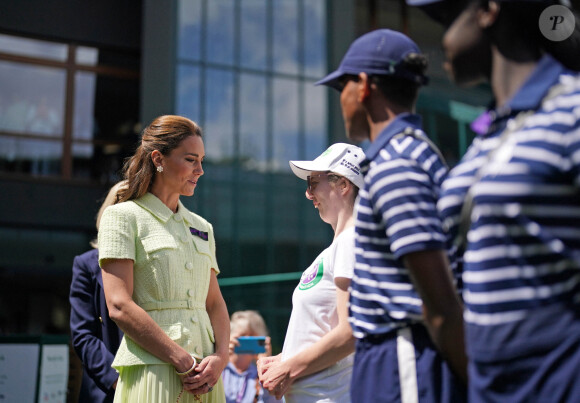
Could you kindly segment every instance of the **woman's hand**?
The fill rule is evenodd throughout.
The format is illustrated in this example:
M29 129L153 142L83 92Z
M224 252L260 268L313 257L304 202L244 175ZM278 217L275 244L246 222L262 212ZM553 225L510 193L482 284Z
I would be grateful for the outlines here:
M260 380L264 389L268 390L268 392L276 397L276 399L281 399L284 394L288 391L293 382L291 378L290 369L286 362L281 362L280 359L266 362L266 358L261 366L264 370L260 375Z
M185 390L194 394L199 395L210 392L218 381L221 375L223 370L227 364L219 355L213 354L203 359L195 368L193 372L181 378Z
M273 364L281 361L281 356L280 354L276 356L261 357L257 362L257 365L259 380L262 381L262 377L268 370Z
M236 334L234 335L230 335L229 346L229 354L230 356L235 354L234 350L238 345L239 347L238 335Z

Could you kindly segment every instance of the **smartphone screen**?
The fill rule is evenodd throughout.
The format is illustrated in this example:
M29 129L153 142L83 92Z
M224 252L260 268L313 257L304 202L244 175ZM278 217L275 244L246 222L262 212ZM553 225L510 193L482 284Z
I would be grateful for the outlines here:
M234 352L237 354L259 354L265 352L265 336L243 336L238 338L240 345L235 347Z

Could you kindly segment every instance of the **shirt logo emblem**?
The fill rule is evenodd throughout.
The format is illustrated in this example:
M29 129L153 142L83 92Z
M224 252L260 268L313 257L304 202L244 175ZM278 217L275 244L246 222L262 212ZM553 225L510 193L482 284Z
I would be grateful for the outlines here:
M315 262L312 266L303 273L300 280L299 287L300 290L307 290L313 287L318 283L319 283L322 278L323 274L323 259L321 258L319 262Z

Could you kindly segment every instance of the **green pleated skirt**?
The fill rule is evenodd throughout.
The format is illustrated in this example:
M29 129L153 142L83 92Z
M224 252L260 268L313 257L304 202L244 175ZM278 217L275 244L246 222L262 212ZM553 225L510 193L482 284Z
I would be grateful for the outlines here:
M158 365L139 365L123 367L119 368L119 378L115 392L114 403L194 403L200 401L195 399L194 395L184 390L180 378L176 375L173 366L160 364ZM202 403L226 403L221 375L212 392L199 396Z

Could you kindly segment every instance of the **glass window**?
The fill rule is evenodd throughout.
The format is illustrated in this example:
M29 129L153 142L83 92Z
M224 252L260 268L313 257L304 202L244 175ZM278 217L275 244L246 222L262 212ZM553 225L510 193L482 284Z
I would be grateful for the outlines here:
M117 181L116 176L125 157L132 153L137 139L139 106L139 55L133 52L97 48L0 35L0 146L0 171L39 175L58 175L67 179L74 177L109 182ZM18 62L13 61L15 54L21 56ZM69 83L68 77L74 77L73 82Z
M99 52L97 48L83 47L81 46L76 49L76 63L85 65L94 66L98 65Z
M95 105L94 115L95 123L95 139L103 140L124 141L125 138L133 136L135 126L138 122L139 105L134 101L139 98L139 84L137 80L125 80L120 78L109 76L97 75L94 95Z
M298 37L299 39L298 5L296 0L279 0L273 2L273 45L273 62L274 70L280 73L297 74L300 70L300 59Z
M304 69L305 75L313 77L318 77L322 78L326 73L326 33L325 35L326 25L325 0L305 0L303 13L304 29Z
M199 60L201 57L201 31L202 5L201 0L181 0L178 4L178 54L179 58L193 60Z
M92 140L95 132L94 112L95 106L96 78L96 73L80 72L75 75L75 88L74 121L73 138L76 140ZM89 156L93 153L86 151L80 155Z
M77 72L75 76L75 90L73 128L72 136L73 176L87 178L101 182L114 182L118 180L117 176L122 166L124 159L130 156L134 151L140 129L138 125L138 103L134 100L139 98L139 84L137 80L128 80L86 72Z
M79 72L75 76L74 118L73 127L73 141L72 148L74 176L88 178L95 176L94 172L97 168L96 164L91 164L95 149L93 142L96 126L94 118L96 83L96 74L83 72Z
M235 64L234 51L234 32L235 28L234 9L235 2L230 0L213 0L207 2L208 11L207 30L206 35L207 45L206 50L207 54L207 58L209 62L231 65Z
M267 176L252 172L245 172L243 181L244 186L239 187L239 200L240 214L238 214L238 218L239 238L245 243L254 244L253 248L259 248L260 241L267 238L267 218L264 212L267 205L267 194L262 190L268 188ZM265 249L261 255L265 257Z
M266 0L246 0L241 3L241 29L240 58L241 66L254 69L265 70L267 67L267 9Z
M3 90L0 96L0 132L5 132L0 138L0 170L12 172L27 173L34 175L53 175L58 174L60 167L59 159L62 155L62 139L64 124L64 116L66 73L62 69L0 61L0 86Z
M268 142L267 131L267 80L265 76L248 74L241 74L240 79L240 149L239 154L242 165L245 169L258 170L264 172L267 168L267 146Z
M64 125L63 118L65 100L66 72L62 69L4 61L0 61L0 87L2 91L0 95L0 131L38 134L43 135L62 135Z
M234 157L234 74L232 71L213 69L207 69L205 106L204 129L205 136L204 138L206 158L214 161L231 162Z
M68 54L68 46L64 44L60 44L44 41L18 37L0 34L0 52L16 55L61 61L66 61Z
M305 100L304 108L305 112L305 154L304 158L309 160L317 157L327 147L328 141L326 121L327 111L327 89L323 86L314 86L312 82L304 82Z
M218 260L226 277L300 270L311 262L307 242L319 248L321 240L331 239L328 225L319 220L318 213L304 196L306 183L290 173L289 160L316 157L328 144L327 92L325 87L314 87L312 82L326 74L326 0L200 0L193 5L183 6L186 0L181 0L180 12L197 13L196 17L180 15L179 50L177 62L176 99L177 112L199 121L203 128L206 155L205 174L194 199L196 210L214 224L218 245ZM191 49L185 51L184 44L198 43L197 34L204 40L200 50L192 57ZM185 34L184 21L188 21L190 34ZM255 255L261 259L256 267Z
M298 91L299 87L299 81L291 79L275 79L273 85L273 99L274 103L273 116L273 154L272 169L277 170L290 171L289 161L297 158L300 154L299 146L300 134L298 105L300 104Z
M274 239L278 242L284 242L293 243L300 238L304 226L300 225L303 209L297 207L305 204L305 189L304 182L294 175L287 175L277 174L270 190L272 193L272 203L275 207L275 211L272 217L273 225L273 233ZM289 165L287 160L285 165Z
M201 69L197 66L192 66L184 64L177 65L177 81L179 84L176 89L177 101L176 106L177 114L187 117L198 123L202 124L201 120L200 105L200 79Z
M200 178L200 189L206 187L203 191L209 195L207 198L207 219L211 218L211 222L214 228L215 234L222 236L233 233L234 217L234 210L237 206L234 202L237 196L233 185L232 178L233 173L231 167L217 166L207 162L204 167L206 174ZM223 262L219 261L220 267L226 267ZM207 142L206 144L206 156L207 154ZM203 139L206 143L208 138Z
M18 139L7 137L0 137L0 170L19 173L27 173L36 176L52 176L57 175L60 171L60 160L62 156L62 142L59 140L41 140L29 138Z

